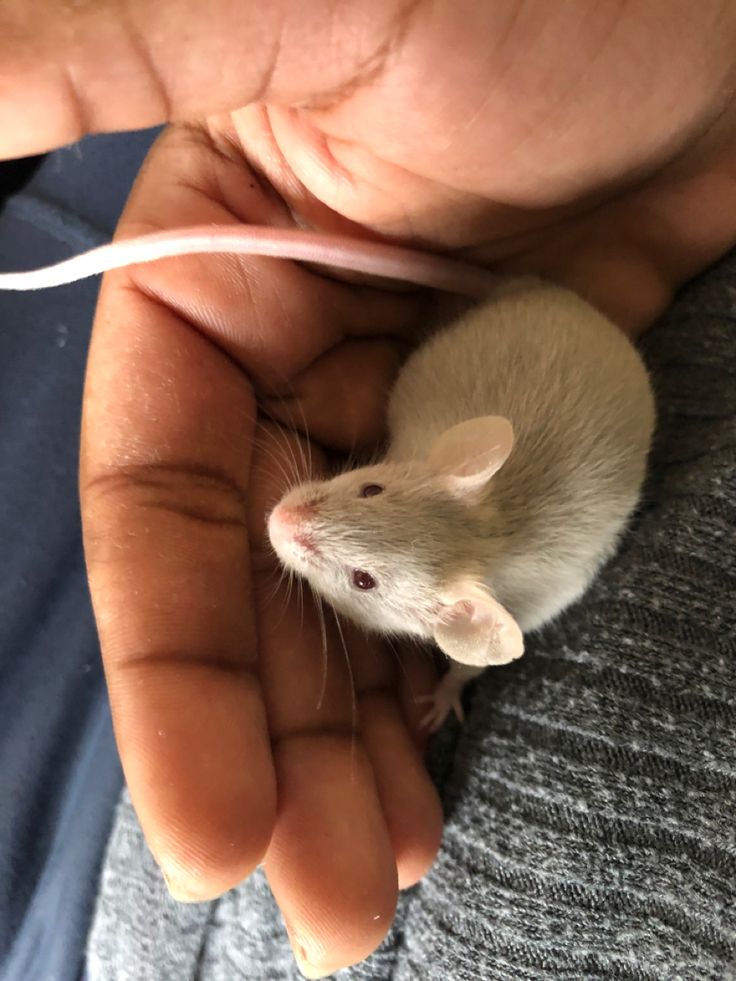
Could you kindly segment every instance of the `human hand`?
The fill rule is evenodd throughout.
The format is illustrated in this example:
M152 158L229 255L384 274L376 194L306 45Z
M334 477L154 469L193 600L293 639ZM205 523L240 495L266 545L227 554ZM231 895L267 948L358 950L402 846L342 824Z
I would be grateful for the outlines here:
M729 3L672 6L668 1L550 6L537 3L352 4L319 12L286 3L264 9L238 4L35 5L19 2L2 13L0 127L7 154L41 149L98 128L119 128L179 118L153 148L117 234L210 222L292 223L292 213L314 227L388 236L412 244L458 251L505 270L542 272L586 293L633 334L661 311L678 285L724 251L736 238L732 80L736 14ZM277 624L261 562L252 566L247 548L262 535L264 507L276 496L283 437L259 418L256 399L274 418L305 420L316 443L341 448L378 438L383 400L399 355L399 340L420 323L427 297L389 294L330 281L285 262L227 257L188 257L106 276L95 325L87 382L81 480L87 557L118 740L131 792L149 841L179 895L210 897L240 880L262 857L298 953L322 973L365 956L386 933L399 881L410 883L426 869L438 844L439 808L414 749L411 692L429 688L422 664L411 664L405 685L383 652L351 650L362 728L355 738L349 678L331 661L321 709L322 640L310 607Z

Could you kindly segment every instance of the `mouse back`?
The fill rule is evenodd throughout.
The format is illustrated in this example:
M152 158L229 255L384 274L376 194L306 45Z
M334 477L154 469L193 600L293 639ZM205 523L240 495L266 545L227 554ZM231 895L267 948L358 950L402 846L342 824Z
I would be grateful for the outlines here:
M614 548L639 497L655 420L654 402L649 378L641 357L625 335L602 314L569 290L535 280L521 280L432 337L409 358L395 386L389 406L390 460L422 458L440 434L464 419L492 413L509 419L514 431L514 451L488 487L493 516L488 526L495 545L503 541L503 558L493 563L493 584L498 598L513 609L526 629L533 629L579 595Z
M628 339L603 316L568 290L524 279L434 335L410 357L398 377L389 405L390 442L385 462L295 489L283 499L268 521L271 540L283 562L300 573L339 610L370 629L434 640L450 657L468 664L502 663L522 653L521 633L543 624L580 595L613 549L638 497L654 420L653 401L646 370Z

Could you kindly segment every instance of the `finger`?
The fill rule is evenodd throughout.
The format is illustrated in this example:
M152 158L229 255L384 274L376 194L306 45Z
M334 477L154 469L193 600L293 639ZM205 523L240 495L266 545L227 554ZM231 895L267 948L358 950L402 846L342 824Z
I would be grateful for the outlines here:
M403 689L431 688L433 674L430 663L411 656L400 660L385 648L377 655L377 641L349 628L345 628L346 640L349 646L360 710L362 740L372 764L379 796L396 860L400 888L406 888L419 880L428 870L436 856L441 840L443 817L438 796L421 757L421 741L415 738L404 710Z
M386 408L389 392L398 372L402 351L396 342L385 340L350 340L333 347L294 378L282 396L262 396L259 402L271 417L295 428L319 442L341 450L364 448L374 449L385 436Z
M396 861L371 765L360 740L358 706L353 677L337 641L332 613L315 606L299 587L275 592L265 562L256 581L262 680L274 750L279 791L279 812L264 868L287 925L295 956L307 974L322 974L362 959L381 941L392 919L397 895ZM260 504L278 497L291 464L302 459L296 437L280 438L275 425L264 426L254 454L252 513L254 542L259 534Z
M258 592L261 673L275 752L279 789L279 813L265 865L271 886L287 923L295 954L307 971L322 974L363 958L380 942L390 924L398 886L412 883L426 871L438 851L442 813L396 699L394 664L376 643L341 627L328 607L317 607L295 587L288 595L275 593L266 573ZM253 472L253 507L278 498L291 464L301 456L295 435L287 440L269 423L256 445ZM252 536L257 540L259 519L255 516Z
M328 612L324 624L310 598L293 591L288 597L282 591L275 596L267 578L256 594L263 682L277 774L279 805L274 831L264 864L272 891L283 914L295 954L302 965L319 976L365 958L382 940L394 914L397 892L396 859L371 763L360 738L358 710L353 680L334 642L334 625Z
M250 384L231 358L199 331L194 311L191 321L130 285L124 277L110 277L101 294L90 353L86 390L80 482L87 562L119 749L131 795L150 845L168 877L172 892L180 898L207 898L239 882L263 856L271 834L275 812L275 780L266 718L254 669L256 638L251 599L246 510L250 450L255 418L255 405ZM210 219L206 199L190 190L181 194L182 209L199 210L197 218ZM207 306L206 286L196 300ZM190 162L195 170L200 163L195 153Z
M283 814L278 821L265 866L271 887L283 913L296 959L307 975L319 977L363 959L375 949L386 934L394 915L397 895L396 869L370 765L361 747L353 748L345 737L323 733L310 740L307 735L280 743L275 751Z
M402 6L397 0L379 5L367 19L362 4L354 3L338 9L283 1L267 4L219 0L161 0L153 5L146 0L101 0L92 4L60 3L49 0L9 0L0 15L0 156L22 156L74 141L88 133L136 128L212 113L267 100L290 103L335 96L361 72L393 34Z
M91 349L85 399L81 489L87 563L120 754L132 798L151 847L179 898L207 898L240 881L261 859L269 840L275 811L275 784L266 719L254 670L256 642L251 604L245 506L255 403L247 381L223 353L169 312L136 294L103 290Z

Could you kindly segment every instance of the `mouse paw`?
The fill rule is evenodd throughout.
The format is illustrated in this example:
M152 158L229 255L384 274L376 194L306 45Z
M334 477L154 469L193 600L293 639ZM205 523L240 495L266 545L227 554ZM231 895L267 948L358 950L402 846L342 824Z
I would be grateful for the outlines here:
M457 685L454 680L445 675L440 681L431 695L417 697L415 702L429 704L430 708L421 721L420 726L432 733L437 732L442 726L450 712L453 710L460 723L464 722L464 715L460 699L461 689Z

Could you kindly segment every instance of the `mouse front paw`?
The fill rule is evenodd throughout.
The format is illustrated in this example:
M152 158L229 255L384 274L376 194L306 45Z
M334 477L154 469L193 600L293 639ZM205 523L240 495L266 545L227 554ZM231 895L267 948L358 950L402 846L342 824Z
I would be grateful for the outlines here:
M448 672L438 683L433 693L429 695L417 697L416 702L420 704L428 704L430 708L420 722L421 727L432 733L437 732L442 726L450 712L454 712L460 723L464 722L464 715L460 698L463 686L458 684L451 676L452 672Z

